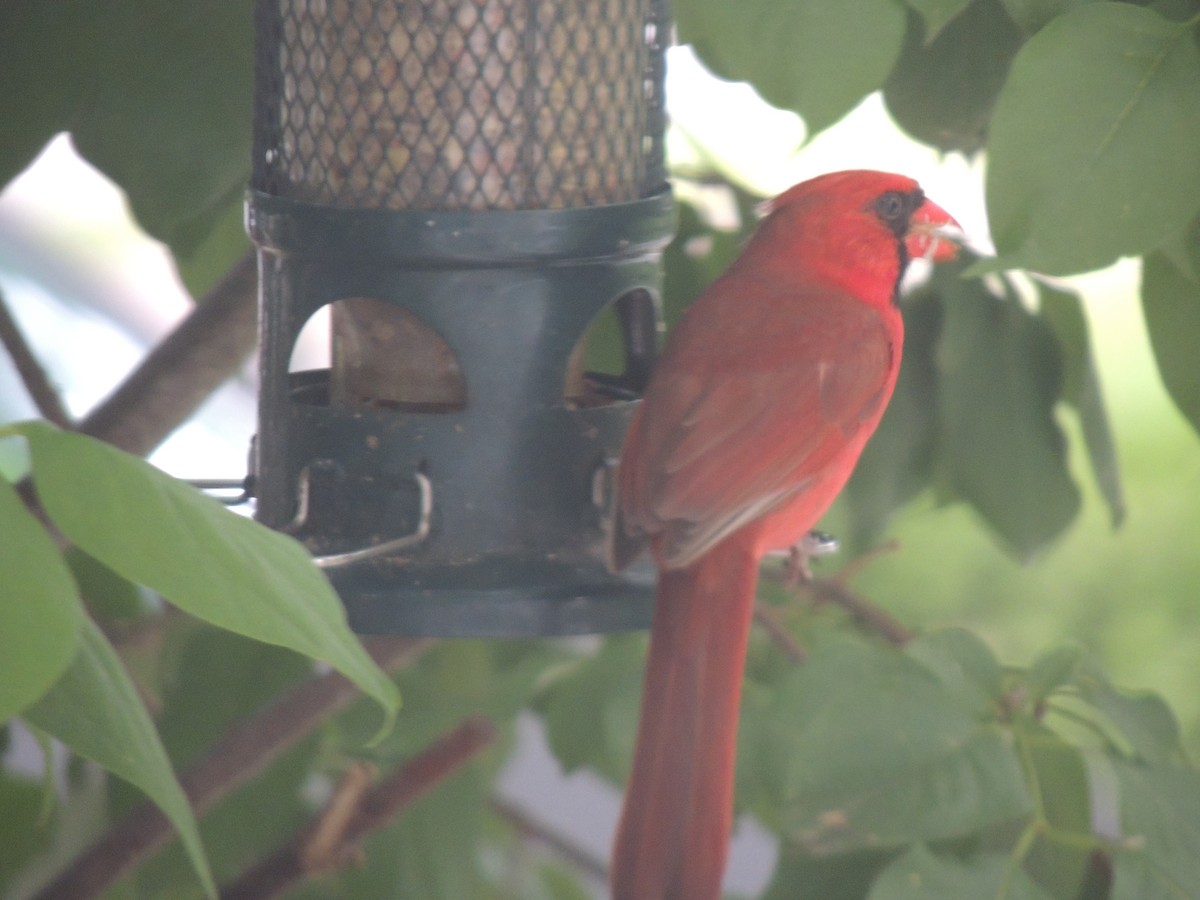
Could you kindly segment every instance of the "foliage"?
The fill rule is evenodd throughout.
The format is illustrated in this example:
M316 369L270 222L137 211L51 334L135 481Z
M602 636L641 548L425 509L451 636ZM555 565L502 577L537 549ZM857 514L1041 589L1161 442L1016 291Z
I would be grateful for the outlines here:
M25 88L5 92L3 111L7 137L0 144L0 184L15 176L54 134L68 130L78 150L125 189L134 214L148 232L171 246L191 287L197 293L218 277L248 245L241 228L241 201L251 166L252 4L212 0L175 6L144 0L125 0L101 5L85 2L43 4L37 0L17 0L0 11L4 45L0 82Z
M1080 298L1048 279L1143 256L1142 306L1164 387L1197 431L1200 424L1200 2L1118 3L1069 0L872 0L864 5L808 0L675 0L678 33L719 76L750 81L769 102L797 111L816 134L878 89L900 127L943 152L987 153L987 210L997 256L942 269L905 302L906 355L895 398L845 495L846 544L861 551L886 534L893 513L922 493L971 507L1008 553L1029 560L1061 538L1093 488L1117 524L1127 511L1115 446ZM0 481L0 715L20 717L47 748L50 737L126 780L161 806L184 839L127 879L118 896L190 896L232 878L299 827L350 755L393 766L475 711L509 724L524 709L539 713L561 763L622 780L636 724L641 637L616 636L584 649L545 642L460 642L438 645L395 679L408 702L398 730L389 732L398 692L348 631L335 596L295 542L237 517L143 463L79 436L29 422L1 432L29 449L31 482ZM1006 667L969 631L932 628L900 650L864 635L835 612L779 607L809 659L795 667L759 634L751 647L738 769L739 803L781 839L781 859L764 896L880 900L911 897L1170 898L1190 896L1200 881L1200 778L1185 757L1174 715L1157 696L1118 690L1089 655L1075 645L1048 651L1027 668ZM246 248L240 208L250 165L251 3L11 2L0 11L0 83L22 87L3 93L0 184L17 175L54 133L69 131L78 151L122 186L141 225L171 247L192 290L207 288ZM584 891L572 867L518 853L519 833L490 803L503 746L371 838L362 867L322 878L299 895L575 898ZM197 822L174 776L240 720L310 674L312 658L333 665L373 698L338 716ZM89 792L86 773L70 764L60 786L0 771L0 892L44 880L55 859L94 836L138 802L132 789L116 783ZM735 255L742 234L713 228L698 209L681 205L679 238L666 255L669 320ZM152 621L159 644L115 652L113 637ZM1089 460L1094 488L1072 474L1071 440ZM757 200L730 186L746 228ZM52 532L26 508L32 484ZM190 615L167 618L150 590ZM18 733L0 725L0 750ZM53 533L76 545L63 554Z
M681 35L718 74L751 81L769 101L796 110L814 132L843 116L871 89L881 89L890 113L914 136L944 150L987 151L987 210L998 257L978 263L973 272L1020 269L1047 275L1065 275L1103 267L1122 256L1171 254L1175 260L1143 293L1161 372L1177 403L1198 429L1193 368L1168 327L1167 309L1182 315L1200 305L1200 276L1191 263L1200 201L1200 56L1196 37L1200 6L1193 2L1123 3L998 1L911 3L906 25L895 18L899 3L875 15L856 4L835 5L806 0L770 3L770 16L716 0L683 0L675 5ZM805 70L803 61L824 60L824 53L841 53L854 62ZM838 39L852 34L853 51L841 49ZM835 66L840 77L825 76Z
M810 616L798 630L809 655L803 666L792 666L762 640L753 644L739 742L738 794L742 804L783 840L783 858L765 897L792 897L802 890L823 897L1182 897L1198 875L1190 835L1200 808L1200 777L1183 759L1177 725L1161 699L1117 690L1078 647L1050 652L1023 670L1004 668L978 639L962 629L932 631L899 650L848 632L834 614ZM551 728L551 742L569 765L608 770L612 758L628 758L635 710L627 703L628 650L624 641L610 641L603 652L563 670L539 701ZM608 697L601 705L578 702L580 692ZM1090 878L1102 878L1103 886L1080 893Z
M89 438L32 422L4 427L0 437L21 437L29 443L34 488L52 524L114 576L149 587L202 620L322 659L342 671L383 706L387 715L380 736L389 730L399 702L395 686L373 663L348 628L338 599L298 542L239 518L205 496L143 462ZM0 640L0 681L9 684L5 716L20 712L28 723L140 787L162 807L182 835L195 867L210 892L214 890L191 811L176 781L154 725L110 642L83 612L79 597L92 593L89 584L78 581L41 526L24 508L10 484L0 481L0 506L10 547L5 568L19 615L10 616Z

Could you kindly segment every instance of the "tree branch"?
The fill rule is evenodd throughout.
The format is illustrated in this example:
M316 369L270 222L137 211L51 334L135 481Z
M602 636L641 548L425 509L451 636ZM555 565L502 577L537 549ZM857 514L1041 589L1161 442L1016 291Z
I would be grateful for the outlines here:
M861 625L897 646L903 646L912 640L913 632L880 607L851 589L850 582L862 571L882 556L896 552L900 546L899 541L891 540L850 560L833 577L813 580L806 585L817 603L825 602L838 606L849 614Z
M344 709L360 695L355 685L337 673L331 672L303 682L279 700L227 731L213 748L178 779L198 818L238 787L251 779L331 716ZM102 893L168 842L175 833L168 820L156 806L146 802L101 837L64 872L37 895L37 900L87 900ZM396 638L374 638L364 641L372 657L386 672L395 672L412 663L433 641Z
M371 833L389 824L416 800L466 765L496 740L496 728L490 721L477 715L468 718L452 731L399 767L373 788L363 791L364 769L351 770L325 810L280 849L254 865L229 886L221 891L221 900L264 900L278 896L307 878L337 870L352 862L363 839Z
M755 621L764 628L769 637L793 664L803 664L807 658L807 654L804 648L796 639L773 607L760 600L755 602L754 613Z
M817 602L826 602L840 607L863 626L897 646L903 646L912 640L913 632L884 610L852 590L838 577L817 579L804 586L812 595Z
M41 416L62 428L72 428L72 421L59 396L37 359L8 308L4 295L0 291L0 341L7 351L21 380Z
M169 336L157 345L115 391L75 426L65 420L59 423L107 442L124 451L145 457L191 414L242 365L257 343L257 266L253 250L241 257ZM69 545L43 512L28 477L16 486L28 509L44 523L61 550ZM39 401L35 398L43 415L55 422ZM21 344L25 344L18 332L14 332ZM13 346L6 337L5 346Z
M198 407L242 365L257 343L257 273L255 253L250 251L243 255L170 335L153 348L134 372L109 396L83 419L77 430L144 457L193 414Z
M868 565L880 556L895 551L899 546L897 542L891 541L848 562L832 577L802 579L797 582L790 572L786 574L769 568L763 570L762 577L798 591L807 592L816 603L827 603L841 608L865 628L879 635L896 646L903 646L913 639L912 631L884 610L856 592L849 586L849 582ZM759 602L756 606L756 619L766 630L771 638L793 662L804 662L805 651L771 608Z

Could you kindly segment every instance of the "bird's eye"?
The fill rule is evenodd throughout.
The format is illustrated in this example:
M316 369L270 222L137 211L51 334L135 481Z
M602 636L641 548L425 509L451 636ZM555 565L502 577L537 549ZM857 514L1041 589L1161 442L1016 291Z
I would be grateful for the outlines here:
M906 197L903 193L896 191L890 191L879 197L875 204L876 213L887 223L896 223L905 219L909 215L910 207Z

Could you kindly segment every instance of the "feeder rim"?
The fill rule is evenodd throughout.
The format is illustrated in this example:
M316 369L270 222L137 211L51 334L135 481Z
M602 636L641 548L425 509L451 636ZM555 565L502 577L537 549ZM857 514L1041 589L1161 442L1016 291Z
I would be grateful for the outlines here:
M319 257L366 257L418 268L510 267L617 257L636 257L661 251L673 236L675 225L674 199L668 186L660 192L640 200L600 206L539 210L457 210L453 211L356 209L306 203L250 190L246 194L246 231L262 249L302 253Z

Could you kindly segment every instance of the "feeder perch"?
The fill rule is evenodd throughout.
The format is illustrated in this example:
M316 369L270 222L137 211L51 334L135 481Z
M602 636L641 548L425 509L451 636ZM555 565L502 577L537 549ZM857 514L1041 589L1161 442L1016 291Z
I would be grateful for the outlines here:
M461 636L572 634L642 627L648 623L653 578L647 569L615 576L604 568L604 527L615 457L656 351L660 254L674 226L662 155L664 56L668 26L663 0L307 0L260 0L257 6L255 150L246 224L260 256L261 400L252 466L257 518L302 540L326 569L358 632ZM625 345L623 371L600 376L585 371L585 333L611 306ZM303 325L327 306L333 323L329 369L288 371Z

